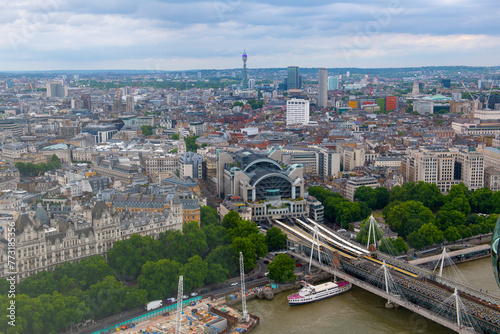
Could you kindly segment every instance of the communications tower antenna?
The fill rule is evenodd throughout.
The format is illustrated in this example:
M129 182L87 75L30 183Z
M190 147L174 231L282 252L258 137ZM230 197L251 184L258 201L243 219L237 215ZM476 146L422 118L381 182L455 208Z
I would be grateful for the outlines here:
M183 294L183 277L181 274L179 277L178 292L177 305L176 326L175 333L177 334L181 334L181 328L182 314Z
M241 285L242 303L243 313L242 318L242 322L247 322L248 320L247 308L246 301L246 292L245 283L244 264L244 260L242 252L240 252L240 258L239 256L240 266L240 273Z

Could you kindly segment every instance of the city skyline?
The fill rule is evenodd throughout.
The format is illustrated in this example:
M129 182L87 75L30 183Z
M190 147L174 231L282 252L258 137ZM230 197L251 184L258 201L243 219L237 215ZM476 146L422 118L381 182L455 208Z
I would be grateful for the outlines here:
M251 61L248 68L286 67L293 64L302 67L409 67L450 65L465 66L498 66L495 56L500 50L499 25L495 18L500 9L499 3L488 0L478 3L468 0L423 1L416 4L398 1L382 1L368 2L361 0L349 3L333 3L321 0L312 5L297 1L271 2L265 0L200 2L188 1L173 1L163 2L154 0L138 3L127 1L90 2L51 0L43 4L33 1L19 3L1 2L0 47L0 71L15 70L97 70L101 69L176 70L241 68L241 50L246 49Z

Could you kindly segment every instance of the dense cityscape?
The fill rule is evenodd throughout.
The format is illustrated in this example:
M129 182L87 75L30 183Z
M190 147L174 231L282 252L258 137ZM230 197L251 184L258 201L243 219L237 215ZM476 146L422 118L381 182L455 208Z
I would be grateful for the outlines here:
M286 334L361 333L500 334L500 67L499 0L367 1L174 0L110 1L48 0L0 1L0 334Z
M243 255L245 271L264 283L295 281L296 264L288 256L277 256L266 278L258 274L269 251L300 247L275 221L293 224L295 219L310 219L339 232L341 236L408 260L432 245L453 244L477 237L491 238L500 210L500 67L436 67L373 69L345 68L298 68L250 69L251 56L243 52L241 69L173 72L163 71L76 71L3 73L0 89L1 132L0 194L0 306L9 309L9 291L17 292L15 326L8 317L1 317L0 326L6 333L51 333L73 329L177 294L179 274L184 276L184 291L196 296L225 286L240 275L239 254ZM371 242L367 218L373 215L377 221L376 239Z

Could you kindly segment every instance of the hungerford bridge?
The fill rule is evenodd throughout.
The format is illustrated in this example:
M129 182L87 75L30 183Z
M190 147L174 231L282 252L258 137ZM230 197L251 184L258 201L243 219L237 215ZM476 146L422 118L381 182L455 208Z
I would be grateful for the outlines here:
M310 263L309 268L313 265L336 276L344 279L359 287L375 294L387 300L386 307L396 307L400 306L408 309L459 333L500 333L500 299L486 293L475 287L446 278L426 269L420 268L377 251L370 251L355 242L349 241L336 233L310 219L303 220L296 219L285 223L278 220L274 221L275 225L288 235L289 240L299 246L297 250L288 252L294 256ZM306 253L310 256L302 255Z

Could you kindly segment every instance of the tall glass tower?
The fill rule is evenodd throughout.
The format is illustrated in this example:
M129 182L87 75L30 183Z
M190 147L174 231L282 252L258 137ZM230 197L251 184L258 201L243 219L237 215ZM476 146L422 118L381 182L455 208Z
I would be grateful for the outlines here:
M287 87L288 90L293 89L300 89L301 87L300 79L299 68L298 66L289 66L288 68Z
M244 89L248 89L248 77L247 68L246 64L247 60L246 50L244 50L244 52L242 56L243 64L243 70L242 87Z

